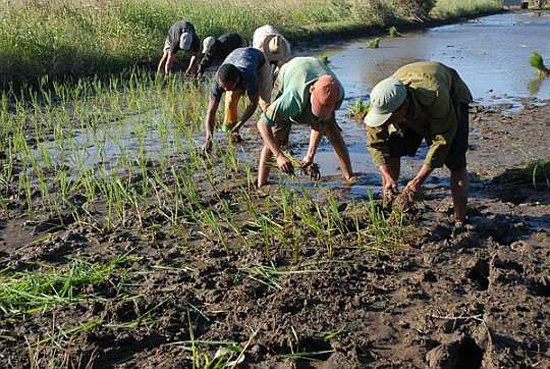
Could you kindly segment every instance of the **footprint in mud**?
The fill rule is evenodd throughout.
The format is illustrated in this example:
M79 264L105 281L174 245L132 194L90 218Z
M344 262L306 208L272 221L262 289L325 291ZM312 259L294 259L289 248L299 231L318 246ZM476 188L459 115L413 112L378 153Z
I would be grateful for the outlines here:
M550 297L550 275L546 275L544 276L538 276L533 279L532 285L533 289L533 293L537 296Z
M482 291L486 291L489 286L489 278L490 272L489 263L487 259L478 259L474 265L470 268L466 276L474 283L478 290Z
M426 358L428 368L433 369L450 369L467 368L472 369L481 367L484 352L470 336L463 336L458 340L439 345L427 353Z

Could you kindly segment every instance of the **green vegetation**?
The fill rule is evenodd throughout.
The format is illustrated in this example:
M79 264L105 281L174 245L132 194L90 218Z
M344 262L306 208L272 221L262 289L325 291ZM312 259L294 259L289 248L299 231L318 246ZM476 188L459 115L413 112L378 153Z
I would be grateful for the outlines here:
M359 96L349 110L349 115L353 118L357 119L361 119L363 118L365 114L367 114L370 109L370 101L365 101L360 97Z
M0 275L0 311L7 313L22 313L45 309L52 306L77 302L94 296L82 294L84 286L101 286L108 287L118 290L120 285L112 285L106 286L112 278L112 273L117 266L125 261L126 257L119 257L110 263L103 265L76 260L70 263L67 271L44 271L40 273L32 272L12 272L8 269L2 271Z
M39 78L46 75L53 80L116 72L135 65L156 65L161 55L161 49L168 29L173 22L184 18L192 22L201 38L235 30L250 38L255 28L266 23L275 25L294 42L306 39L324 32L337 32L356 31L373 25L382 27L427 17L446 18L500 8L500 2L493 0L473 0L466 2L455 0L440 0L432 11L432 4L420 5L427 2L410 2L383 0L365 2L353 0L339 2L314 0L257 2L249 0L179 2L175 0L94 0L90 2L62 0L58 1L16 1L0 8L0 87L10 83L38 82Z
M531 54L529 61L531 66L537 69L539 78L542 78L548 75L550 75L550 70L545 66L542 55L538 52L536 51Z
M380 44L380 38L376 38L367 42L367 47L373 49L379 48Z
M392 38L401 37L402 35L400 34L395 26L393 26L389 28L389 36Z
M534 188L541 187L546 187L550 188L550 158L542 159L536 159L529 162L526 168L527 173L529 174L532 180L532 184Z

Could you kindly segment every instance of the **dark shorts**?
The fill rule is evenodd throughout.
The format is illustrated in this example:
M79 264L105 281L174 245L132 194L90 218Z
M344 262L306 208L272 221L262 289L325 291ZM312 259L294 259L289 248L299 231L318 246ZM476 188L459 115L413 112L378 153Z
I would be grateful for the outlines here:
M460 104L459 120L456 134L453 140L446 160L444 165L452 171L465 169L467 164L466 159L466 153L468 149L469 119L468 111L469 105L466 103ZM404 129L400 135L391 135L389 139L390 157L395 158L406 156L414 156L418 150L424 138L423 136L409 129Z

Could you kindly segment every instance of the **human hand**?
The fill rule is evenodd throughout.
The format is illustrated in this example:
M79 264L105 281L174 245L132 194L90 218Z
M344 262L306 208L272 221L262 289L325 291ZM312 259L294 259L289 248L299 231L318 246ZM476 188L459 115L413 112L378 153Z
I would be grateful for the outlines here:
M410 181L409 181L406 186L404 191L409 192L416 193L420 191L421 185L419 182L414 179Z
M279 169L283 172L288 174L292 174L293 172L293 168L292 164L288 158L282 153L281 153L277 155L277 165Z
M203 151L207 153L211 151L212 147L212 139L211 137L207 137L204 143L203 147Z
M313 155L308 154L302 159L301 163L302 162L303 167L307 167L313 163Z

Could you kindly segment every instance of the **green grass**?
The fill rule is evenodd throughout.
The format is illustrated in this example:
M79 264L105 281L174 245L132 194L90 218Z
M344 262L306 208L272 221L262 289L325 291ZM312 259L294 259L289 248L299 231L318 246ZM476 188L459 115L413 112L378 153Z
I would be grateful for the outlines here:
M183 3L175 0L95 0L90 2L63 0L52 2L17 2L0 8L0 87L12 83L21 84L27 82L37 83L41 76L49 75L50 81L115 72L137 65L154 66L160 58L162 45L168 29L173 22L184 18L194 24L201 39L209 35L217 36L225 32L236 31L250 39L255 28L267 23L275 25L294 42L325 32L344 32L375 25L385 27L395 23L408 21L407 12L403 12L402 5L395 7L390 0L380 0L379 6L351 0L341 2L314 0L283 0L259 3L251 0L213 1L197 0ZM435 17L443 18L482 11L498 9L498 2L490 0L472 0L464 2L453 0L440 0L432 12Z
M395 26L393 26L389 28L389 36L392 38L401 37L402 35L400 34Z
M67 270L51 270L40 272L11 272L8 268L0 273L0 311L7 313L27 313L45 309L52 306L67 304L83 300L87 298L94 298L94 296L84 292L82 287L89 286L98 286L109 283L111 277L118 265L126 260L125 255L107 264L91 263L75 260L69 264ZM110 286L116 289L119 286Z
M532 184L534 188L540 187L544 188L545 187L550 188L550 158L542 159L538 159L532 160L527 164L526 169L527 174L529 174L532 180Z

